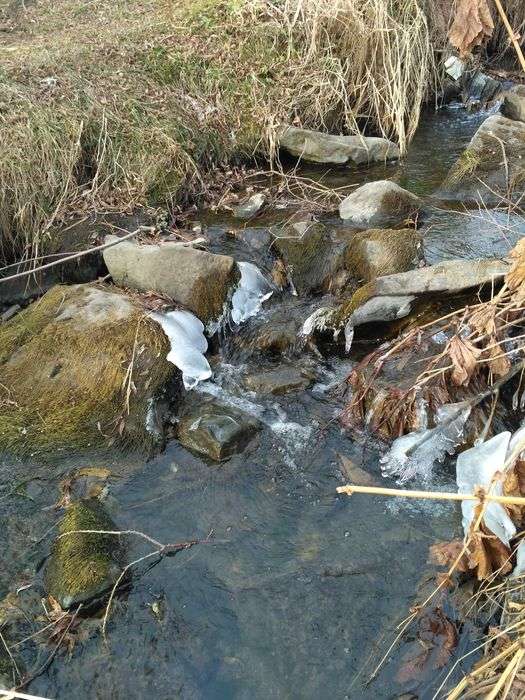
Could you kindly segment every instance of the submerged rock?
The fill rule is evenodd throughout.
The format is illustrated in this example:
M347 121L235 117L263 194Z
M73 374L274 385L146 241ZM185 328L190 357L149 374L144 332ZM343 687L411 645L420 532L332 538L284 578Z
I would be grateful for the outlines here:
M322 224L314 221L305 221L290 224L277 231L274 230L274 248L284 262L289 277L298 294L303 295L317 291L328 285L330 277L342 264L345 244L339 243L333 240L329 229Z
M216 402L210 401L197 406L184 415L180 420L178 428L178 440L185 447L193 451L206 456L215 461L219 462L229 459L233 454L242 452L252 439L260 427L257 421L245 414L232 408L224 406Z
M242 202L233 209L234 217L242 219L249 219L255 216L263 207L266 201L266 196L262 193L255 193L246 200Z
M497 114L490 117L483 122L467 147L450 171L440 191L442 195L468 201L482 201L488 205L498 204L510 198L514 199L522 196L525 179L525 123Z
M512 89L505 93L503 102L500 110L504 117L521 122L525 122L525 85L515 85Z
M408 271L418 263L418 255L421 245L421 237L414 229L373 229L356 233L352 239L345 256L346 266L356 277L365 281L370 281L378 277Z
M349 162L359 164L398 159L400 155L399 147L387 139L375 137L333 135L290 126L282 131L279 138L279 146L293 155L309 162L322 163L347 164Z
M312 384L313 379L311 375L294 367L284 366L274 369L266 370L254 373L247 376L244 381L246 388L259 394L274 394L276 395L285 394L295 390L304 389L308 387Z
M418 197L404 189L394 182L387 180L381 180L364 184L353 192L341 202L339 209L341 218L359 227L379 227L398 224L408 218L419 210L421 203Z
M85 605L103 597L111 591L122 571L124 553L118 536L94 533L75 533L79 530L94 530L113 531L118 530L98 500L90 499L70 505L59 525L59 537L53 542L51 554L46 565L44 580L46 592L56 600L63 609L74 608L81 604Z
M176 377L173 365L166 361L169 343L160 326L145 316L143 308L122 293L91 285L77 285L68 287L57 286L0 328L0 448L23 454L68 449L99 449L116 442L121 448L151 448L160 438L147 431L147 417L169 380Z
M194 248L184 243L169 242L141 245L133 241L125 241L120 244L104 250L104 260L115 283L124 286L146 292L152 290L167 296L191 311L205 324L216 319L221 315L227 298L234 284L239 280L240 274L233 257L214 254ZM107 236L107 243L117 238L113 236Z

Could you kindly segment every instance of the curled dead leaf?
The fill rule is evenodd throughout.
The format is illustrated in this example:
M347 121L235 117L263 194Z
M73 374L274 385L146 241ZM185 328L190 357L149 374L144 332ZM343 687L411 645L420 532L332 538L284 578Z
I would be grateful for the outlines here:
M450 42L458 51L461 57L470 54L475 47L482 45L484 41L491 37L494 29L494 24L487 0L458 0L456 7L454 19L449 32L449 38Z
M452 383L458 386L467 385L477 368L477 360L482 352L469 341L455 334L450 341L447 350L448 354L453 365L451 376Z

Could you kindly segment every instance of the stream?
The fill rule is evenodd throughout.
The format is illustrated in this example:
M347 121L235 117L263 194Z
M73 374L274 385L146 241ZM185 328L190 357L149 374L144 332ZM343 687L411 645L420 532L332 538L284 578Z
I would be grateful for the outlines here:
M47 698L196 699L431 698L444 676L444 669L433 669L402 684L398 672L414 633L404 636L374 680L369 683L373 671L397 634L396 626L407 616L420 584L436 572L427 563L429 545L461 535L460 507L431 503L391 501L359 495L337 496L336 488L350 479L342 470L340 454L370 474L371 483L395 486L395 482L380 476L378 444L343 433L336 419L344 400L337 388L366 348L357 343L350 357L335 349L321 359L310 353L291 352L287 357L259 353L256 340L275 326L292 335L321 300L274 293L260 313L239 327L225 328L208 355L214 375L191 392L192 401L213 396L257 418L262 426L255 440L240 454L219 465L204 460L171 439L163 453L148 462L118 458L98 464L111 470L105 504L119 528L143 531L165 544L212 536L211 541L155 563L138 565L131 586L116 599L109 619L107 645L90 623L69 654L61 652L47 670L30 684L27 692ZM73 468L98 465L96 461L71 454L49 456L47 465L0 459L0 518L4 555L0 584L0 599L21 582L30 580L49 550L49 535L58 516L51 506L58 500L57 482ZM487 113L470 113L451 107L427 113L403 163L352 169L305 168L303 173L334 187L398 175L400 185L426 197L434 192ZM431 264L444 259L504 256L525 230L525 221L504 212L465 211L436 197L422 225L426 259ZM214 216L209 225L210 250L253 263L267 275L272 267L265 242L269 223L246 226L240 236L228 235L233 220ZM243 379L261 370L278 368L284 364L306 371L311 386L282 395L260 395L247 389ZM444 465L434 471L430 488L455 491L453 472ZM473 631L465 625L452 660L466 652ZM137 539L129 556L134 559L151 550ZM341 221L328 216L328 224L341 227Z

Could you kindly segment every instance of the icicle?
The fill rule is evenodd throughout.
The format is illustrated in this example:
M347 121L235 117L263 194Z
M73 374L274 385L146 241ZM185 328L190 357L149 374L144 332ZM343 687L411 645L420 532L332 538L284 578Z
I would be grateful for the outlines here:
M237 325L257 314L261 307L263 302L267 300L273 293L267 280L256 266L251 263L245 262L239 262L237 263L241 273L241 278L239 284L232 297L232 304L231 319Z
M457 446L461 443L464 426L470 414L471 407L463 403L447 404L440 407L436 413L437 426L431 429L418 430L396 439L393 443L389 452L381 458L382 470L383 475L398 477L398 482L403 483L416 476L426 479L430 477L434 463L443 461L447 454L453 454Z
M511 432L503 432L483 443L461 453L458 457L456 467L458 493L474 493L477 485L488 489L492 482L494 475L498 472L503 472L506 459L509 452L511 437ZM509 541L516 533L516 529L505 508L499 503L489 502L485 510L484 521L486 525L504 544L509 545ZM462 501L463 525L465 535L467 535L474 517L477 501ZM503 484L501 480L497 480L492 486L491 492L495 495L502 495Z
M200 320L190 312L177 310L162 314L153 312L148 315L159 324L170 341L171 347L166 359L179 368L182 373L184 385L187 390L194 388L198 383L212 376L212 371L204 354L207 350L208 343L204 335L204 327Z

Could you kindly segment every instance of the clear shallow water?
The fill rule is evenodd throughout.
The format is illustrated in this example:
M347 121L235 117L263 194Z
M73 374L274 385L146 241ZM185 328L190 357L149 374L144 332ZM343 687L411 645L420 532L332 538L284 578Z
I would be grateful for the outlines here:
M450 539L461 532L459 510L453 506L336 495L336 487L348 480L341 472L337 454L344 454L386 486L394 484L381 478L376 447L342 434L335 418L342 401L337 392L325 392L350 370L351 360L334 354L322 361L309 354L291 355L290 363L312 369L317 377L312 387L283 396L260 397L245 390L242 380L246 373L279 366L283 359L263 357L233 342L231 330L212 348L215 382L186 397L191 404L204 392L213 393L261 418L262 429L244 453L219 466L195 456L172 440L163 454L146 463L131 459L104 462L112 471L106 503L119 528L141 530L165 543L205 537L212 531L217 544L204 544L162 561L152 568L138 567L130 590L119 596L108 627L109 646L103 645L97 623L85 623L86 638L77 643L70 657L61 653L46 672L30 684L29 692L49 698L150 698L260 699L273 698L395 698L410 691L428 699L439 683L440 673L430 669L419 679L400 684L396 678L410 635L395 650L388 664L370 686L364 684L395 635L395 625L407 615L419 583L426 578L428 546L437 541ZM47 464L0 463L0 516L4 561L0 577L0 596L33 579L48 547L59 513L49 507L59 499L58 480L75 467L94 464L89 458L49 454ZM484 117L450 110L427 116L404 163L351 173L337 169L334 181L360 181L397 174L404 185L422 194L431 194ZM501 220L481 223L458 212L432 210L425 221L427 257L433 262L446 257L467 257L507 252L501 240ZM229 253L269 271L271 263L262 227L246 239L229 236L219 222L209 231L214 251ZM262 319L303 320L313 301L275 296L265 305ZM440 467L431 486L451 489L451 471ZM149 551L137 540L129 549L130 559ZM237 332L249 339L259 320L253 319ZM21 595L40 593L38 573L34 587ZM456 653L464 652L465 632ZM514 234L525 233L513 220Z

